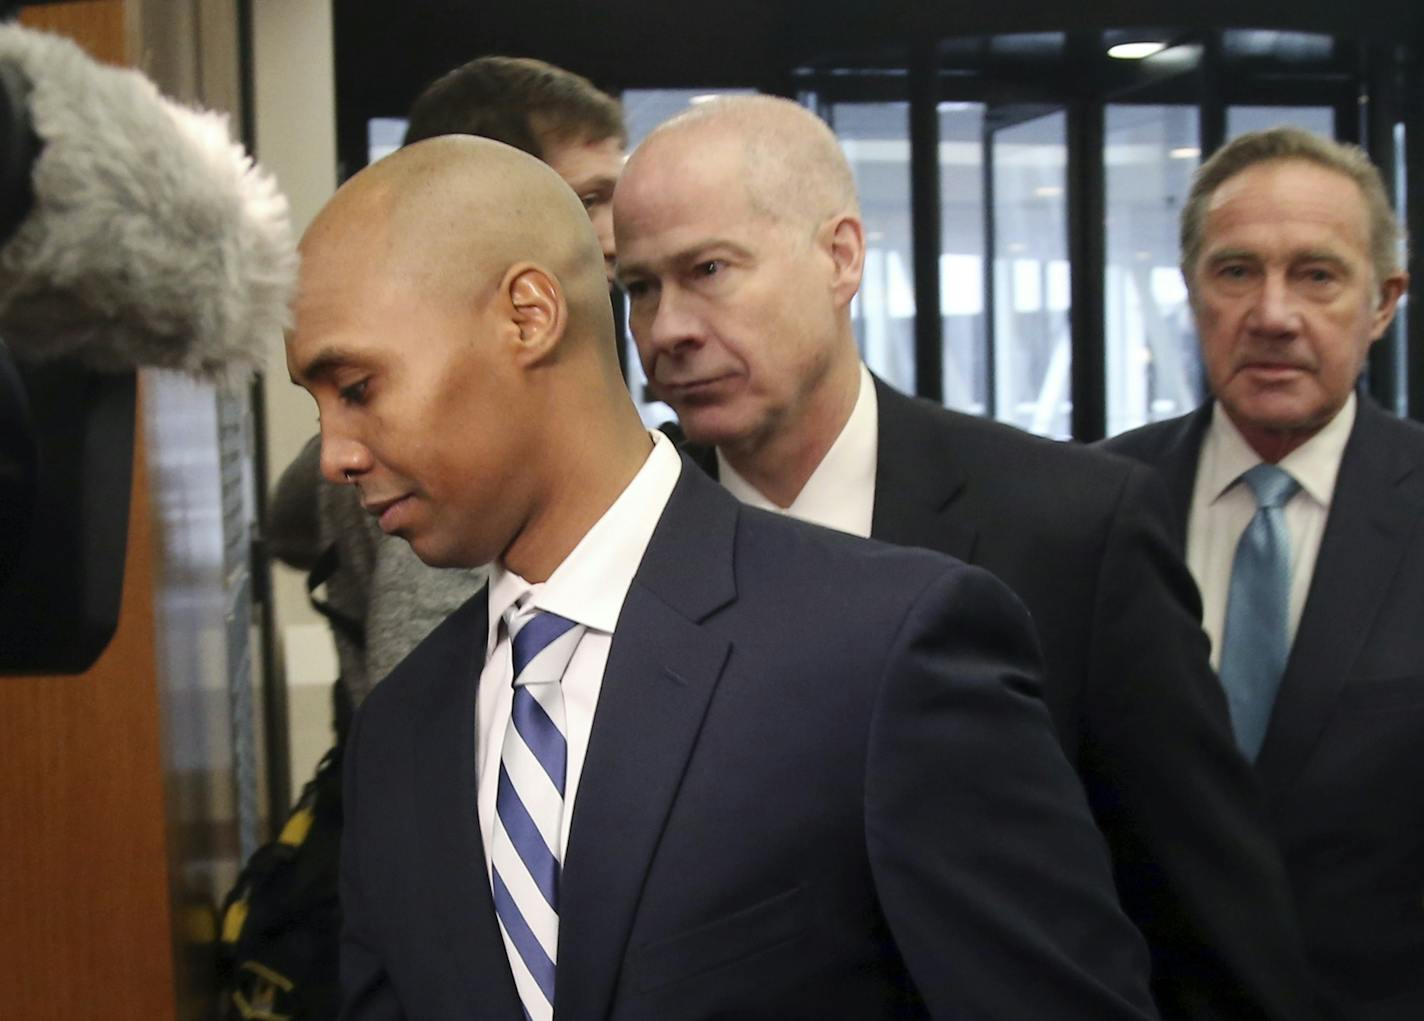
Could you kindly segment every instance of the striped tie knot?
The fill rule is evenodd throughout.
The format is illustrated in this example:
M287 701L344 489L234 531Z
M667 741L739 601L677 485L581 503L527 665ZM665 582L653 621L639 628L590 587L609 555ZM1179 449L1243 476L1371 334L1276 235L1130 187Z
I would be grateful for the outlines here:
M548 611L511 606L504 614L505 627L511 637L514 683L516 687L531 684L559 682L585 628L571 620Z

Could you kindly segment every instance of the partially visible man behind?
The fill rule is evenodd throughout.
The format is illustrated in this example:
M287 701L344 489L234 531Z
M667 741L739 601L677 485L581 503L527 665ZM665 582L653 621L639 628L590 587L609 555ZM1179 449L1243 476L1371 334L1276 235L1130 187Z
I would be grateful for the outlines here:
M546 162L577 193L596 230L610 281L615 256L610 202L625 156L627 133L619 103L578 75L536 59L489 56L473 60L436 80L417 98L410 111L405 144L441 135L463 134L489 138L514 146Z
M857 355L849 306L861 280L864 240L851 171L826 125L792 102L761 97L711 102L658 128L632 155L613 200L621 277L629 294L632 330L652 387L675 409L703 464L743 501L862 535L949 553L993 571L1027 603L1042 639L1046 668L1045 699L1111 848L1121 902L1149 941L1158 1007L1170 1018L1296 1021L1311 1016L1304 964L1279 855L1268 835L1248 765L1233 746L1221 693L1210 671L1192 582L1166 535L1161 484L1143 467L1090 450L1057 444L899 394L871 376Z
M1408 282L1400 261L1400 233L1379 174L1363 152L1292 128L1240 136L1199 168L1181 220L1182 265L1213 398L1192 414L1117 437L1107 446L1158 467L1173 494L1173 531L1203 592L1204 618L1239 743L1256 767L1293 886L1312 970L1332 1017L1354 1021L1402 1021L1424 1017L1424 487L1424 429L1386 414L1356 387L1370 347L1386 331Z
M645 430L622 381L597 240L575 196L547 166L505 145L447 137L409 147L348 181L307 231L288 365L321 409L324 474L356 485L366 506L431 565L493 564L490 583L407 656L358 711L348 746L342 875L344 1016L352 1020L473 1018L650 1021L726 1018L934 1018L986 1021L1139 1021L1152 1016L1145 947L1115 903L1107 858L1038 693L1035 641L1024 608L988 573L927 551L891 548L747 508L679 458L668 439Z
M270 521L271 541L283 560L325 581L345 690L355 704L441 620L469 597L484 580L484 570L434 570L423 565L402 540L386 537L349 487L319 481L319 442L314 438L281 476L274 495ZM608 276L614 257L610 200L624 157L626 131L619 102L577 74L539 60L485 55L452 70L427 87L412 105L404 144L451 133L485 137L514 146L548 163L578 195L596 229Z

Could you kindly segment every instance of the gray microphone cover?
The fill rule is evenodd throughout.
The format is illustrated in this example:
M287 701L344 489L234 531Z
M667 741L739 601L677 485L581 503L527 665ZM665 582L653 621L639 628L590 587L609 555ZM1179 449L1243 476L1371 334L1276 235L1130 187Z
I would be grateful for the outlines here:
M0 26L0 62L18 70L28 84L28 114L42 147L33 168L34 207L0 251L0 332L18 361L58 361L103 371L125 371L141 366L167 366L206 379L238 381L261 363L268 341L287 325L298 263L286 200L273 181L230 136L226 115L183 106L165 98L143 74L98 64L67 39L12 25Z

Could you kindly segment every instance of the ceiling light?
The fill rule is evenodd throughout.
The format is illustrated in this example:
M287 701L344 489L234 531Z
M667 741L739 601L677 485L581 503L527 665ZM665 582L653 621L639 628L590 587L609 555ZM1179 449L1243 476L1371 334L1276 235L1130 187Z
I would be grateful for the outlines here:
M1202 151L1197 147L1181 147L1172 149L1168 152L1171 159L1195 159L1200 157Z
M1155 55L1166 48L1166 43L1149 41L1116 44L1107 50L1108 56L1116 59L1131 60L1139 60Z

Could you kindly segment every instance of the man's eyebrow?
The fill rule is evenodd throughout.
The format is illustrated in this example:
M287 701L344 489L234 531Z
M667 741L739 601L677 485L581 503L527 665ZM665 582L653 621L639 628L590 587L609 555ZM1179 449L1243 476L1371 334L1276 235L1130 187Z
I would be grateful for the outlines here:
M1208 252L1205 257L1206 261L1214 263L1245 259L1258 260L1259 258L1256 253L1249 249L1241 247L1225 247Z
M617 176L608 174L597 174L589 177L580 179L570 183L570 187L577 193L593 190L613 189L617 182Z
M299 385L305 385L328 377L338 369L352 362L354 357L348 352L335 346L328 346L318 351L292 378L293 382Z
M1326 248L1313 248L1299 251L1294 253L1293 260L1299 262L1325 262L1343 266L1347 265L1347 260L1337 252Z
M715 239L707 241L699 242L686 248L644 263L618 261L615 266L617 277L634 276L649 272L652 267L659 264L678 266L697 262L718 251L725 251L739 258L748 259L752 257L751 251L728 239Z
M1339 253L1327 248L1309 248L1290 252L1290 261L1294 263L1309 262L1326 262L1342 266L1347 265L1347 260ZM1204 260L1211 264L1240 260L1261 261L1260 255L1251 249L1242 247L1226 247L1206 253Z

